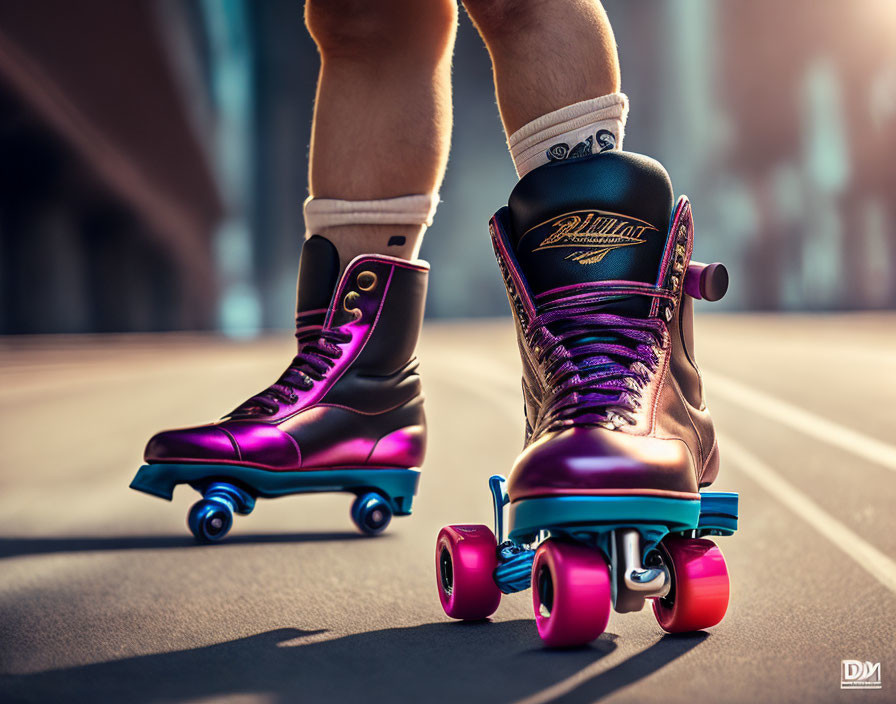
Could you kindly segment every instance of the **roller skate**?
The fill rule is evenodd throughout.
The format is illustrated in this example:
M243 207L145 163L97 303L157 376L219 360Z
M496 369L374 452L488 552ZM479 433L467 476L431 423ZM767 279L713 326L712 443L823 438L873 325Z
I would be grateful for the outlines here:
M297 317L298 354L277 381L217 422L192 428L164 431L151 438L145 450L145 462L130 485L134 489L170 500L177 484L189 484L203 496L190 510L187 524L198 541L220 541L230 530L234 513L249 515L258 499L313 492L349 492L357 495L351 509L351 518L363 533L373 535L385 530L393 515L410 515L425 451L425 422L422 390L414 351L422 322L429 265L378 255L361 255L349 263L340 277L338 255L330 241L315 235L304 244L300 266Z
M531 588L538 633L549 647L577 646L590 642L605 630L611 612L639 612L650 599L660 627L670 633L710 628L723 619L729 599L729 579L723 555L706 536L731 535L737 528L737 494L700 491L717 477L720 457L693 355L693 299L719 300L727 289L728 275L723 265L690 262L693 240L692 212L686 196L674 203L671 182L662 166L649 158L622 152L608 152L540 167L525 176L490 223L491 237L510 301L522 358L526 429L525 445L507 480L497 474L489 480L495 515L494 531L480 524L443 527L436 546L437 586L445 613L457 619L485 619L497 610L502 595Z

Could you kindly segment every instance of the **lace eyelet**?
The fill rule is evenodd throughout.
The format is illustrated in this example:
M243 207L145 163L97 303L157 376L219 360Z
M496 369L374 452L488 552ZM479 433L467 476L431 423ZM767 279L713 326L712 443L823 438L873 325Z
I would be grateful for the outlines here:
M356 280L359 289L366 292L371 290L376 287L378 280L377 275L373 272L365 270L359 273Z
M359 292L353 291L349 291L343 300L343 310L348 313L355 315L358 319L363 315L360 309L356 307L356 303L360 296Z

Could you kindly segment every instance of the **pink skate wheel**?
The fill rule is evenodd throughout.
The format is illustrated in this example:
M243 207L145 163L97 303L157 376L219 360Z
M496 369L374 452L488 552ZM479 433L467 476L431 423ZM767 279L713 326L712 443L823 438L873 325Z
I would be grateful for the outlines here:
M465 620L478 620L487 618L497 610L502 595L492 576L497 565L497 545L495 536L489 528L483 525L453 525L442 528L437 540L436 553L437 581L441 603L446 614L453 618Z
M655 616L662 629L670 633L678 633L702 630L715 625L721 621L726 612L729 600L729 578L725 561L720 549L711 541L706 539L689 539L670 535L662 541L661 546L672 574L672 588L667 597L655 599L653 604Z
M539 634L545 644L551 647L567 647L587 644L604 632L608 623L611 606L611 586L607 564L599 550L571 543L547 540L537 549L532 572L533 605Z

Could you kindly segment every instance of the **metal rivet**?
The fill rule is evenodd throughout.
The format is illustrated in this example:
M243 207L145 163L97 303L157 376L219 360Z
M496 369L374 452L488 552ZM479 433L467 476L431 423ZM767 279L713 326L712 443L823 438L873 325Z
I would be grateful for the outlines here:
M366 292L371 290L377 285L377 275L370 271L363 271L357 275L357 284L359 289Z

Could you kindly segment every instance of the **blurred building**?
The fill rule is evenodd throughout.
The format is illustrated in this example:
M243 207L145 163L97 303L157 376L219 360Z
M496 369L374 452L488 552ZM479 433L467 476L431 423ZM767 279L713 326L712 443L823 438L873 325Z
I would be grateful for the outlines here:
M300 206L307 192L306 165L318 56L304 28L299 0L80 0L7 0L0 4L0 333L20 333L219 328L236 335L290 325L296 264L303 231ZM692 196L698 228L697 257L725 260L734 274L728 309L844 309L896 306L896 166L896 7L887 0L858 0L852 3L756 0L605 0L620 46L624 89L632 100L625 148L654 155L665 163L678 190ZM488 55L463 12L455 59L455 135L439 213L424 243L423 256L434 262L428 310L434 316L502 315L508 310L486 234L486 220L504 201L516 181L496 109Z
M148 330L206 327L215 323L218 278L210 255L213 234L224 208L207 143L209 99L200 52L176 44L158 30L158 8L151 2L0 2L0 330L7 333ZM172 26L196 24L186 3L167 20ZM189 80L193 99L184 101L184 83ZM182 54L177 72L170 59L179 50ZM192 65L193 76L182 69Z

